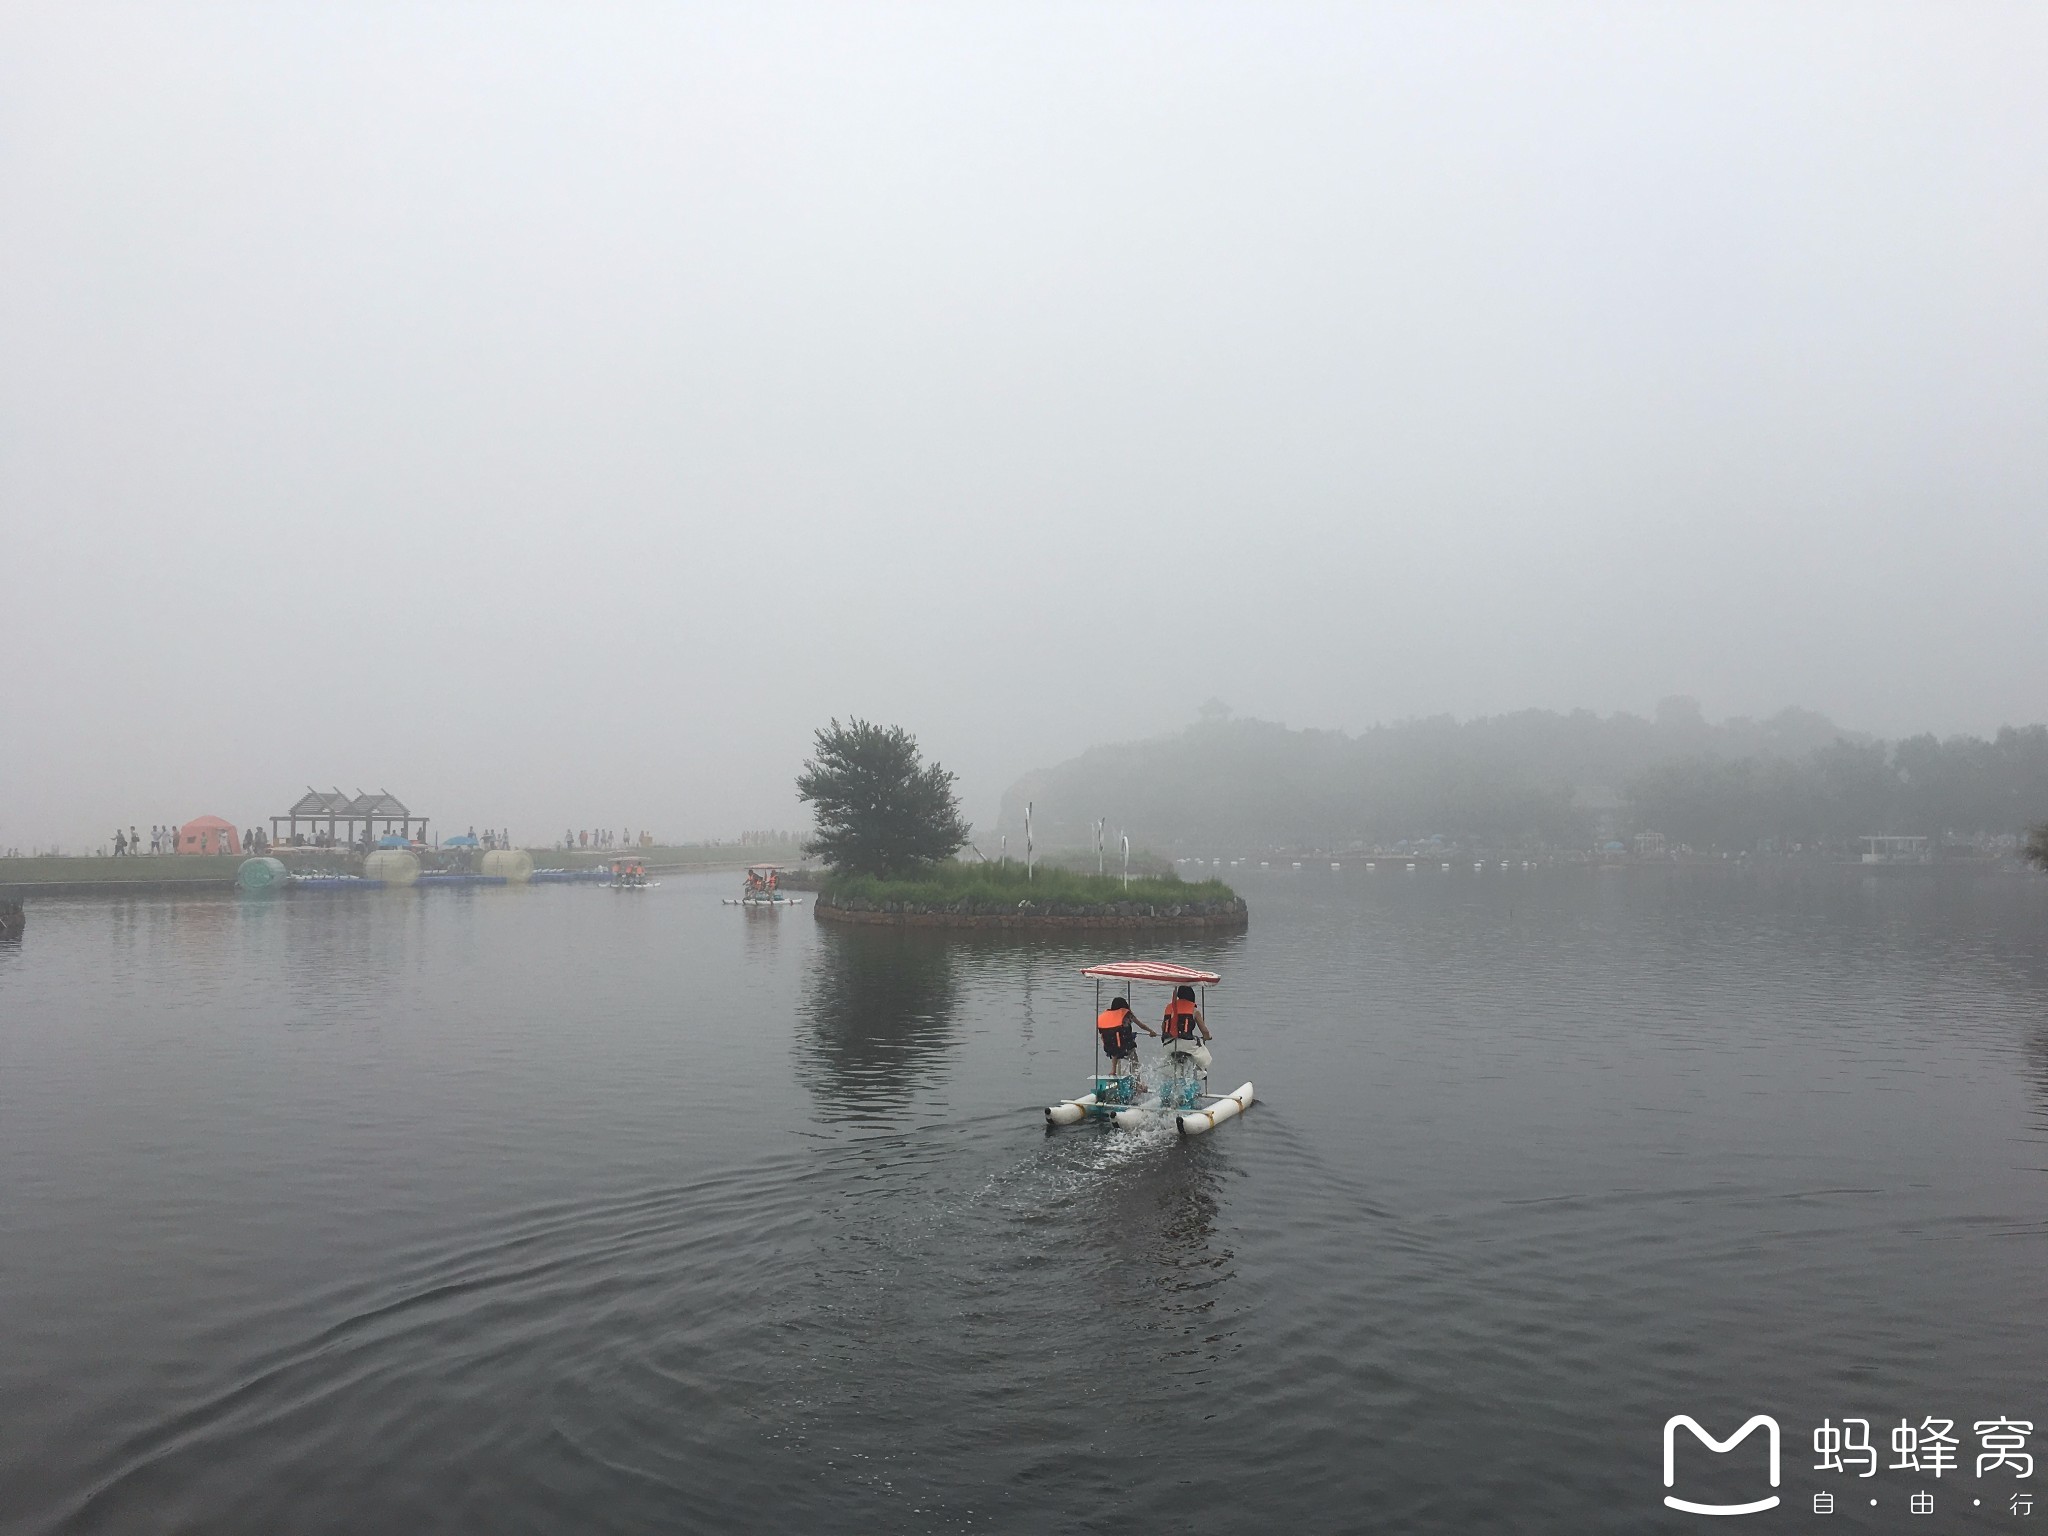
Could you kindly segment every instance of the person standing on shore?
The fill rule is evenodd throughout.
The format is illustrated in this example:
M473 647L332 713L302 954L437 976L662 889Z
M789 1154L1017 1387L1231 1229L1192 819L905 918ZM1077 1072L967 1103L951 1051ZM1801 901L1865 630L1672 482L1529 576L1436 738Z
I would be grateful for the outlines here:
M117 858L124 856L127 850L123 834L118 826L113 841L113 856Z

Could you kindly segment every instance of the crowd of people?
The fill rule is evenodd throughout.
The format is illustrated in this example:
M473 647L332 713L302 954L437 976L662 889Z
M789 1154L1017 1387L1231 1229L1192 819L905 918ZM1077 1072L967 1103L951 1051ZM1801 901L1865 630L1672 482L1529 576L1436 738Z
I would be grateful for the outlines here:
M636 837L630 830L618 831L611 829L567 830L559 846L565 850L594 849L602 851L611 849L636 847L645 848L654 846L654 834L644 829Z
M134 826L116 829L111 845L114 857L169 855L179 852L179 828L175 824L152 825L146 836ZM643 829L637 834L611 829L589 829L566 831L560 846L564 849L610 850L653 847L656 842L652 833ZM367 829L352 841L317 827L283 839L284 846L308 848L345 848L364 853L378 844ZM472 825L468 834L481 849L509 850L515 846L508 828L486 828L480 833ZM241 852L255 856L269 853L273 846L271 836L259 827L241 831ZM224 828L219 835L223 843L233 834ZM417 840L412 846L427 846Z
M178 827L174 825L160 825L152 824L147 837L147 854L152 855L171 854L177 851ZM112 842L113 855L117 857L144 855L144 836L131 824L125 832L117 826Z
M125 829L118 827L110 843L114 857L129 857L170 855L180 852L178 825L152 825L146 836L133 825ZM352 840L317 827L308 831L295 833L282 841L284 846L299 848L342 849L366 853L379 842L367 828ZM249 855L264 855L273 851L272 837L259 826L240 831L240 852ZM514 846L508 829L486 829L480 834L472 826L469 833L483 849L509 849ZM231 834L224 828L218 835L220 847L206 846L205 852L230 852L226 842ZM426 844L415 840L413 846L422 847Z
M367 852L383 844L383 838L367 828L351 840L316 828L308 832L293 834L285 840L285 847L345 848L355 852ZM510 849L515 846L507 829L485 829L480 833L472 824L467 833L479 849ZM438 838L430 844L423 833L410 839L407 846L418 850L440 846ZM261 840L265 852L270 842L260 832L244 833L245 846L253 847L252 838Z
M164 856L179 853L180 827L174 824L152 824L146 837L132 824L124 830L118 827L111 841L112 856L119 857ZM263 854L269 851L271 844L269 835L259 828L247 828L239 832L240 850L246 854ZM219 846L207 846L203 852L232 852L226 845L228 835L225 831L217 835Z

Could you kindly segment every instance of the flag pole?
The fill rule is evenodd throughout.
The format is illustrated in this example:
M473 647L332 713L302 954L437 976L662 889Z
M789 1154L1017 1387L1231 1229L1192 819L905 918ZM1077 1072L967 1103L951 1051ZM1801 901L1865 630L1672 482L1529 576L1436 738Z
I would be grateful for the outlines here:
M1033 856L1032 823L1033 802L1027 802L1025 821L1026 862L1027 866L1027 882L1032 879Z

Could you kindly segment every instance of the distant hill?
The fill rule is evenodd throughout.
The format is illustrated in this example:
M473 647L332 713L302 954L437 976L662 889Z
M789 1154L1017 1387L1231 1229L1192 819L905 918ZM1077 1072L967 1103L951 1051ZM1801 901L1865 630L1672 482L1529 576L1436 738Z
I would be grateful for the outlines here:
M1672 699L1653 717L1533 710L1460 722L1447 717L1411 721L1351 735L1212 714L1177 735L1100 747L1020 779L1004 796L999 829L1016 838L1029 800L1040 848L1091 846L1098 815L1148 847L1191 852L1367 846L1432 835L1486 843L1582 847L1595 838L1648 828L1700 846L1746 847L1763 838L1840 842L1871 831L2008 832L2048 817L2048 727L2002 731L1996 739L1914 737L1893 747L1805 709L1789 709L1764 720L1706 721L1692 700Z

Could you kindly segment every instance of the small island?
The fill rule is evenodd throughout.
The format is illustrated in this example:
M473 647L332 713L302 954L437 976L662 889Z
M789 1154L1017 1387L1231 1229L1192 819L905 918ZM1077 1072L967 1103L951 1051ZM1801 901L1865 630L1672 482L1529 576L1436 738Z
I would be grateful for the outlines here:
M817 921L836 923L972 929L1191 929L1233 932L1249 927L1245 901L1221 881L1183 882L1174 874L1127 877L1008 862L960 861L970 830L960 811L952 773L923 762L914 737L900 727L879 727L857 719L842 726L837 719L816 734L816 753L798 778L798 796L813 807L819 833L807 847L830 867L815 879Z
M1234 932L1248 928L1248 908L1242 898L1221 881L1185 882L1175 877L1135 877L1126 885L1119 877L1084 874L1042 866L1030 871L1018 864L964 863L957 861L894 877L827 873L820 878L814 911L818 921L951 928L1195 929Z

